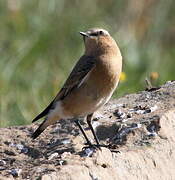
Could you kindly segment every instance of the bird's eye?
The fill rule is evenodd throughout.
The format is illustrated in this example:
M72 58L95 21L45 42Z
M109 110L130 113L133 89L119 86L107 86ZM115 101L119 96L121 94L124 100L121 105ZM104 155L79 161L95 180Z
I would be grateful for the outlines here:
M103 31L99 31L99 35L103 35L104 34Z
M89 35L91 36L95 36L104 35L104 32L102 30L100 31L93 32Z

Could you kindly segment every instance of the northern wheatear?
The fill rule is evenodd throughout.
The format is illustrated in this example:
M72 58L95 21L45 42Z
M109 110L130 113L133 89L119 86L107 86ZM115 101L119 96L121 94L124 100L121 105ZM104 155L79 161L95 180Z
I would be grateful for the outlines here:
M112 95L118 84L121 71L122 67L122 57L119 49L115 41L106 30L94 28L89 30L86 32L79 32L83 36L85 47L85 53L79 60L73 69L65 83L53 101L49 104L47 108L36 117L32 122L34 122L39 119L45 116L45 119L38 128L33 134L32 137L35 139L50 125L61 119L74 119L84 136L86 140L88 145L92 145L85 133L79 122L78 117L87 117L87 122L92 132L98 147L99 142L91 124L92 117L94 112L102 106L108 102Z

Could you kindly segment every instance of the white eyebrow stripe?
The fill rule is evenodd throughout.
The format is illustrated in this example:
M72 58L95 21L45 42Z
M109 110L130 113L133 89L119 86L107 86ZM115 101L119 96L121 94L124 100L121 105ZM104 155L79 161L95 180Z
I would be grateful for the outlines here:
M99 31L104 31L102 32L106 35L109 35L109 32L107 30L101 29L93 29L86 32L86 33L90 35L93 34L97 33L97 35Z

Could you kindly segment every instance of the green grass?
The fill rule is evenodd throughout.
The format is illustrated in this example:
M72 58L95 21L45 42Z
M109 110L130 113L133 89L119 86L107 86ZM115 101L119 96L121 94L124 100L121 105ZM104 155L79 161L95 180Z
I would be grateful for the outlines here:
M124 62L123 70L126 74L126 80L120 83L120 85L114 96L119 97L125 94L139 91L144 89L144 79L149 76L151 72L159 72L159 77L156 83L161 84L168 80L175 79L175 48L174 29L173 25L175 20L174 1L170 0L165 3L163 0L155 1L138 1L140 2L132 1L113 0L107 1L92 0L86 1L60 1L52 0L48 1L44 0L32 0L28 1L20 0L9 0L0 2L0 98L0 127L15 125L30 124L32 119L51 101L65 80L74 64L83 53L83 41L77 32L85 30L91 27L101 27L107 29L117 41L121 50L123 56Z

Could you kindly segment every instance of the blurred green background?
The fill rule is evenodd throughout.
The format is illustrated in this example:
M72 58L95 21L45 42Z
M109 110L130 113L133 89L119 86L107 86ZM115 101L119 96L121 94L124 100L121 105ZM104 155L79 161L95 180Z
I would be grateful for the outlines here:
M51 101L64 82L72 67L83 53L83 42L78 32L86 30L92 27L101 27L107 29L117 41L121 50L124 59L123 74L119 87L114 96L119 97L125 94L133 92L137 92L145 89L145 78L153 74L154 84L159 85L168 80L175 79L175 1L171 0L138 0L92 0L84 1L76 0L72 1L60 0L1 0L0 3L0 126L3 127L13 125L30 124L32 119Z

